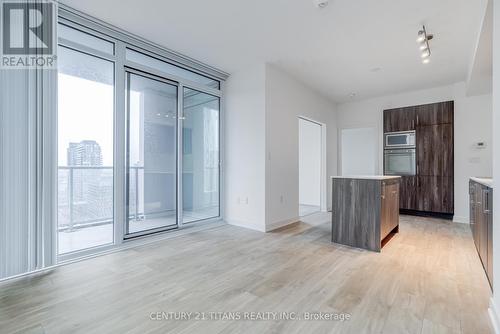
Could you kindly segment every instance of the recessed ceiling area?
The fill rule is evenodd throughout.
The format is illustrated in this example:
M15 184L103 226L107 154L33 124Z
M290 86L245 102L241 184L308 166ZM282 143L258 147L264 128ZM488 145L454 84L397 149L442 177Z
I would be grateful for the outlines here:
M158 0L137 1L133 0L62 0L65 4L146 39L230 73L238 71L255 64L269 62L281 68L323 95L336 102L359 100L382 95L439 86L466 80L471 64L487 0L428 0L412 1L390 0L332 0L326 8L319 9L313 0L255 0L251 1L223 0L162 1ZM422 64L416 41L418 31L424 23L429 33L435 36L431 42L432 58L430 64Z

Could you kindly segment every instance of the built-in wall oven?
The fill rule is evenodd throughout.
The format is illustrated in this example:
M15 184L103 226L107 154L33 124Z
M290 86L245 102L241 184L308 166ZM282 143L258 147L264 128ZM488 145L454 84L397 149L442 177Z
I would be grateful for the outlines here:
M384 133L384 175L416 175L416 152L415 131L407 131L401 132Z

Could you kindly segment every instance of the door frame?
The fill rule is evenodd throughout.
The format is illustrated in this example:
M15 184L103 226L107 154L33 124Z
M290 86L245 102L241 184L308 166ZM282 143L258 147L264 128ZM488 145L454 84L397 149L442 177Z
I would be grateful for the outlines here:
M327 129L326 124L309 117L300 115L299 114L298 119L299 125L301 120L313 123L320 126L321 135L320 162L320 212L327 212L327 192L328 188L327 165ZM300 169L299 171L299 183L300 181Z
M167 78L126 66L124 67L125 75L125 104L125 167L125 200L124 211L125 209L123 224L123 240L127 240L139 237L172 230L179 228L179 208L182 208L182 202L179 207L179 201L182 201L179 191L182 179L179 179L179 164L180 166L179 147L183 144L178 142L179 138L178 134L180 121L179 118L182 112L179 102L180 90L179 83L171 80ZM175 175L175 206L176 210L175 219L175 224L131 233L128 232L129 228L129 179L129 155L130 139L129 135L130 121L129 112L130 114L130 102L129 98L130 84L130 74L160 82L176 87L176 91L177 105L175 131L176 129L175 156L175 164L176 168Z

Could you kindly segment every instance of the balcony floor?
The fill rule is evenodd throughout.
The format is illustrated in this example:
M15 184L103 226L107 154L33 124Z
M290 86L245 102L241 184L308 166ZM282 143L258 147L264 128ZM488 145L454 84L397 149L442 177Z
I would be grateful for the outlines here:
M59 254L64 254L89 248L111 244L113 243L113 223L77 228L72 231L60 231L58 241ZM162 217L137 221L133 220L130 221L130 233L154 229L167 226L172 226L176 224L176 218L175 213L170 215ZM184 222L189 223L204 219L208 217L214 217L218 216L218 206L204 209L192 211L184 211Z

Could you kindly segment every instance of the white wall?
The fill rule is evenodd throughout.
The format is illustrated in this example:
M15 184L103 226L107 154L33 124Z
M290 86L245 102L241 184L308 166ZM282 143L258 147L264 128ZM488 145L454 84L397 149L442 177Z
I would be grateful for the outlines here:
M376 143L377 139L377 132L375 128L351 128L347 129L341 129L340 140L341 169L340 171L343 176L354 175L375 175L377 167L377 148Z
M329 175L337 175L337 139L335 105L285 73L270 64L256 66L232 75L226 83L225 140L225 220L232 224L262 231L268 231L295 221L299 220L299 160L298 117L303 116L326 125L326 129L322 134L324 144L322 152L326 162L321 172L321 185L324 198L321 209L326 209L330 194Z
M455 105L455 124L454 128L455 152L454 162L455 166L455 180L454 184L455 190L455 215L454 220L458 222L469 223L469 193L468 180L470 176L480 176L491 177L493 172L492 133L492 95L483 95L473 97L457 99ZM488 146L484 149L476 149L473 144L483 140Z
M321 164L322 154L321 150L322 146L322 125L300 118L298 119L299 125L299 203L304 205L319 206L321 205Z
M343 104L337 107L337 121L339 129L357 127L376 127L378 135L377 148L377 173L383 173L383 110L392 108L439 102L450 100L455 100L455 187L455 220L461 222L468 222L469 213L468 196L468 177L473 176L492 176L492 130L490 125L492 117L492 95L485 95L470 97L465 97L465 83L458 84L388 96L380 97L363 101ZM487 145L486 149L476 150L471 146L478 141L485 141Z
M274 66L267 64L266 69L266 145L267 151L266 174L266 229L269 230L299 219L299 205L298 126L297 117L302 116L326 125L325 146L326 167L322 174L321 184L326 192L325 198L327 202L322 205L324 210L329 202L330 190L329 176L337 174L336 163L337 149L335 104L316 93L309 88Z
M493 5L494 25L493 32L493 119L492 123L493 131L493 171L494 185L493 208L493 287L494 292L491 304L491 308L490 317L498 334L500 331L500 293L499 289L500 285L500 197L498 194L500 174L500 80L500 0L494 0Z
M265 138L265 66L263 65L251 67L242 72L232 74L226 84L226 91L224 123L224 143L225 147L224 160L224 187L225 191L224 208L224 217L229 223L265 232Z

